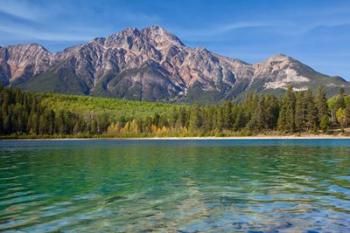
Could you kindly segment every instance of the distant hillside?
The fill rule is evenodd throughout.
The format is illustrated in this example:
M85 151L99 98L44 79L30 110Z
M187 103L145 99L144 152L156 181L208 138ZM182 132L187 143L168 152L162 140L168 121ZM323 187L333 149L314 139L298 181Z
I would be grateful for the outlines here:
M225 136L267 134L274 134L278 135L307 133L316 134L322 133L341 134L346 135L350 124L350 98L341 90L337 96L327 101L325 92L322 88L314 95L310 90L295 92L290 87L282 99L272 95L264 95L250 94L240 102L226 101L220 104L202 105L183 105L111 99L96 97L73 96L53 94L42 94L23 92L18 89L0 87L0 138L40 137L65 137L69 136L78 137L150 137Z
M51 92L96 96L114 97L135 100L174 102L214 102L233 99L239 97L248 92L282 94L290 84L295 91L310 89L315 90L320 86L324 86L329 97L333 95L342 87L349 93L350 83L340 77L332 77L318 72L310 67L291 57L281 54L276 55L256 64L249 64L240 60L225 57L202 48L191 48L184 45L178 38L159 26L153 26L140 30L132 27L104 38L96 38L88 43L69 48L55 54L51 53L41 45L36 44L16 45L0 48L0 81L3 85L17 87L27 90L39 92Z
M123 100L111 98L96 97L82 96L71 95L55 94L45 94L41 96L41 104L46 107L49 107L54 110L58 112L58 111L65 110L81 114L85 116L91 114L96 115L100 115L105 114L112 118L112 119L117 120L121 117L129 118L143 119L147 117L152 117L157 114L168 116L170 115L173 108L176 107L186 107L186 105L162 103L146 102L127 100Z

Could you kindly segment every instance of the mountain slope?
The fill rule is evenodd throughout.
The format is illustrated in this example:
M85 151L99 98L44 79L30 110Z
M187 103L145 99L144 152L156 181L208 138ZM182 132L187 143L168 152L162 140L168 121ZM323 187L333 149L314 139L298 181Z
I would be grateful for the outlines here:
M346 81L339 77L331 77L317 72L311 68L292 58L281 54L269 58L262 62L252 65L239 60L225 57L201 48L188 48L175 36L158 26L154 26L141 30L129 28L105 38L97 38L87 43L66 49L54 55L38 44L19 45L0 48L0 82L6 86L15 86L28 90L44 92L48 91L88 95L105 96L139 100L164 101L177 102L181 101L192 102L213 102L225 99L232 99L239 96L248 91L274 93L280 93L290 85L296 90L314 89L321 85L325 86L330 95L334 94L341 86L350 90L350 84Z

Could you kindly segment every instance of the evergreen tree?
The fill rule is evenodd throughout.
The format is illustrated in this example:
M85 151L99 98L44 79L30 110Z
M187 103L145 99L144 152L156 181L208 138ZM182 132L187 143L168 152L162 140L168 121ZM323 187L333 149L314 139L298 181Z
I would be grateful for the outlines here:
M239 109L233 126L234 130L238 131L239 130L240 130L245 127L246 122L246 118L245 115L241 109Z
M88 133L93 135L107 133L118 136L130 136L147 135L151 136L182 135L217 135L222 131L225 135L246 129L257 132L277 129L284 132L295 132L316 131L320 129L324 132L328 131L332 119L328 116L334 116L335 127L338 123L343 129L350 124L350 103L346 103L344 91L340 91L335 103L329 112L325 90L323 88L319 89L315 98L311 91L301 92L294 92L290 86L281 100L272 95L259 95L250 93L242 102L233 102L229 101L211 106L190 105L178 107L174 107L171 111L156 113L152 116L127 116L123 115L114 116L109 113L91 113L87 115L77 112L72 112L65 110L55 110L48 105L43 104L41 95L27 93L11 88L0 88L0 135L16 134L43 135L64 135Z
M336 111L340 108L345 109L346 105L345 107L344 91L344 88L340 88L338 96L336 97L335 110Z
M295 94L292 89L292 87L289 87L282 101L282 104L279 116L278 125L279 130L287 132L295 132L295 109L296 99Z
M210 114L210 108L203 108L202 111L202 129L205 133L210 131L211 130L212 120L212 116Z
M287 119L287 107L286 98L284 98L282 102L279 114L278 121L277 126L278 124L278 130L283 132L287 131L286 125Z
M265 124L266 124L265 128L267 129L271 129L271 130L276 128L277 124L278 117L279 113L279 104L278 99L274 96L272 96L268 95L270 96L265 96L264 101L265 120Z
M320 128L324 133L327 132L330 126L329 116L325 115L324 114L321 118L320 123Z
M293 91L292 87L289 87L286 94L287 96L287 100L286 105L287 103L286 110L287 119L286 122L286 128L288 132L294 132L295 130L295 103L296 101L295 94Z
M320 120L323 116L327 115L328 117L329 113L329 110L327 102L326 93L324 88L322 87L321 86L318 90L318 93L316 99L316 104L318 113L318 117Z
M318 113L311 90L307 90L305 97L306 107L307 116L306 114L306 126L308 131L315 131L317 130L318 118Z
M257 101L256 108L255 112L251 114L251 118L247 125L247 128L254 131L260 131L264 129L266 129L267 124L266 115L266 108L264 102L264 98L261 98L257 97L256 99Z
M30 116L28 120L28 125L27 127L30 134L38 135L37 134L39 133L39 121L38 114L35 112L31 112Z
M189 128L191 132L195 132L200 129L201 125L202 127L201 111L200 107L197 105L191 109L190 116Z
M307 116L307 105L305 96L305 92L301 92L296 95L295 118L295 125L296 131L300 132L305 130L306 126Z
M179 111L178 113L177 108L173 107L171 115L169 120L169 124L171 127L175 127L177 121L179 117Z
M180 108L179 116L178 121L178 125L181 127L187 127L188 125L188 117L187 117L188 115L185 108Z
M59 111L57 115L56 116L56 132L61 135L67 134L66 133L66 127L65 122L64 113L63 111Z
M223 130L224 126L224 114L223 110L221 106L219 106L216 108L216 112L215 117L216 115L216 121L214 126L216 130L221 131Z
M223 128L228 130L232 129L233 120L232 111L232 106L233 108L232 102L226 101L223 106L223 122L224 120Z

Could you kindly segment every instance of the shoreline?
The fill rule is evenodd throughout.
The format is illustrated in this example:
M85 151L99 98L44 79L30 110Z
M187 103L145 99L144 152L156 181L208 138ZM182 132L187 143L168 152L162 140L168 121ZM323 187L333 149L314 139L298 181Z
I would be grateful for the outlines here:
M134 141L141 140L157 141L166 140L294 140L298 139L303 140L328 139L350 139L350 136L340 136L318 135L314 135L316 136L311 135L305 136L290 135L288 136L239 136L217 137L212 136L208 137L134 137L126 138L128 137L123 138L113 137L99 137L81 138L77 137L57 138L1 138L0 141L5 140L3 141L14 140L21 140L26 141L30 140L37 141L43 140L52 141L75 141L82 140L80 141L87 140L136 140Z

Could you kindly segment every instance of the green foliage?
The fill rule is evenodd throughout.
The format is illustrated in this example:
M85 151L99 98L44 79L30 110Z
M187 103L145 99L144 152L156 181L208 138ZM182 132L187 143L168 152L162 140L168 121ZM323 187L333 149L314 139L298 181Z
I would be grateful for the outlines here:
M318 116L321 120L322 116L329 114L329 108L327 103L326 92L324 88L320 87L318 91L318 93L316 97L316 105L318 113Z
M181 106L186 107L186 105L177 105L165 103L160 103L141 101L134 101L119 99L98 97L80 96L67 95L57 94L42 94L42 106L48 106L55 111L66 110L79 113L83 115L88 115L93 113L95 115L101 115L105 114L109 116L112 120L118 120L122 117L129 119L134 118L144 118L152 116L156 113L163 115L170 116L173 108L173 106Z
M328 115L323 115L320 120L320 128L323 132L327 132L330 126L330 123Z
M281 131L288 132L290 133L295 132L296 128L295 125L295 121L296 101L296 97L291 87L289 87L282 101L280 115L278 123L278 127Z
M346 125L346 120L345 109L341 108L339 108L336 112L336 116L337 120L339 123L342 129L344 129L344 128Z
M35 95L29 93L25 93L17 89L1 89L0 94L1 115L0 118L0 134L3 135L13 134L22 135L41 135L64 134L72 134L72 124L77 121L82 120L82 118L79 114L70 112L66 110L56 113L48 107L41 104L41 96Z
M23 92L17 89L0 87L0 135L26 135L53 136L62 137L66 135L72 135L81 137L102 136L120 137L177 136L214 136L251 135L261 133L270 134L278 129L281 133L309 132L316 133L320 130L327 133L330 128L346 128L350 123L350 102L347 101L348 97L341 91L338 96L328 101L328 106L324 91L320 89L315 97L311 91L295 92L290 88L281 99L271 95L259 95L250 93L240 102L232 102L228 101L214 105L184 105L123 100L109 98L48 94L35 94Z
M350 103L347 103L345 111L346 125L347 126L349 126L350 124Z

